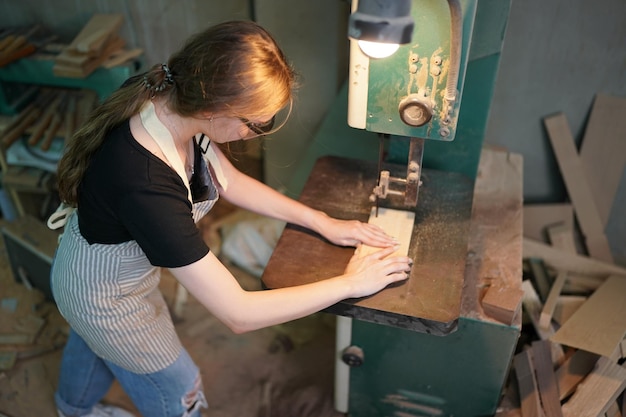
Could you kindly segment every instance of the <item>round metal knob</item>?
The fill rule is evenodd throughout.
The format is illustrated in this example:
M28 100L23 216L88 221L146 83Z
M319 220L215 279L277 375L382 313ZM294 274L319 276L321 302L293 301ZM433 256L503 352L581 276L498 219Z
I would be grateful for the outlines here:
M400 102L399 107L399 113L402 121L409 126L418 127L422 126L430 121L432 117L432 109L429 103L426 102L417 95L409 95Z
M362 365L364 361L364 356L363 351L360 347L356 346L350 346L345 348L343 352L341 357L343 362L352 367L357 367Z

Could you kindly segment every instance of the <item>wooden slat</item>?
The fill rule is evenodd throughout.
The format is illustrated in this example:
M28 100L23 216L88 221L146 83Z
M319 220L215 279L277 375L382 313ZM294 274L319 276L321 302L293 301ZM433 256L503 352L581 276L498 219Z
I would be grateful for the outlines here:
M532 344L532 353L535 371L543 410L546 417L563 417L561 410L561 406L559 398L559 390L557 380L555 375L553 362L551 361L550 341L534 341Z
M535 375L531 354L529 350L525 350L514 356L514 361L515 372L518 383L522 415L525 417L543 417L541 409L540 398Z
M572 295L562 295L558 297L552 317L554 321L555 321L561 326L586 302L587 298L586 296Z
M544 122L553 149L570 198L573 203L577 219L585 238L587 249L593 258L613 263L613 260L608 241L604 233L604 227L601 220L588 182L584 172L568 122L564 114L559 114L545 118Z
M589 298L574 314L550 339L554 342L582 349L608 357L612 355L626 334L626 280L622 277L610 277L601 287L592 294Z
M562 407L564 417L601 417L609 408L626 386L626 369L614 363L609 359L605 357L600 357L594 369L584 380L578 387L573 396Z
M561 224L557 224L548 227L547 232L551 245L555 247L566 251L570 253L576 254L577 252L576 244L574 239L573 226L569 225Z
M574 274L566 271L559 271L556 279L552 285L543 307L540 318L539 325L544 328L548 327L551 320L559 297L569 275ZM566 251L570 253L576 254L576 247L573 236L573 229L562 224L548 227L547 230L550 242L555 247Z
M103 49L108 39L119 30L123 22L124 16L121 14L94 14L81 30L76 36L68 47L68 51L74 51L93 56L98 55Z
M551 288L546 300L544 304L540 315L539 322L539 326L542 328L547 329L551 322L556 305L562 289L566 281L568 273L565 271L559 273Z
M559 203L555 204L528 204L523 206L523 210L524 224L523 228L525 237L540 241L544 241L546 237L545 234L546 228L552 225L561 224L566 227L573 228L574 222L574 215L573 206L569 203Z
M575 391L576 387L593 369L599 357L599 355L582 350L577 350L559 366L556 372L556 376L559 388L560 400L562 400L569 396Z
M626 277L626 269L610 263L601 261L584 256L571 254L559 249L554 248L549 245L528 238L524 238L523 245L523 253L525 258L538 258L543 259L546 264L558 270L564 270L592 276L607 277L612 274L618 275Z
M609 407L606 413L605 412L605 417L623 417L618 404L617 402L613 402Z
M586 128L580 150L580 159L594 199L603 227L607 224L613 203L626 163L626 107L626 99L602 94L598 94L595 99Z
M522 301L523 306L535 329L538 335L541 340L549 340L555 333L554 327L551 323L546 330L539 325L539 319L542 308L541 302L532 284L529 280L524 280L522 283L522 289L524 293ZM565 356L561 345L555 343L551 343L551 352L552 362L556 364L561 364Z

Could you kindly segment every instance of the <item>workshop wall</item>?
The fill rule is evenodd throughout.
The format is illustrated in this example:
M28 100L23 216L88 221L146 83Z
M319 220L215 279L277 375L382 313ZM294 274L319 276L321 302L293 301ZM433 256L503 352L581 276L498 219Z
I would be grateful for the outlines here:
M542 123L544 117L557 112L565 112L576 140L580 143L594 96L598 93L626 97L626 3L622 0L599 0L592 2L581 0L513 0L486 138L487 143L500 145L525 156L524 196L527 203L563 201L566 197L564 187ZM120 33L130 45L145 48L144 61L151 64L162 61L191 34L211 24L230 19L255 19L273 32L300 74L302 84L289 122L280 132L265 140L265 181L275 188L282 188L289 180L347 74L348 42L345 34L350 5L348 0L295 1L291 0L119 0L58 0L54 2L39 0L0 0L0 26L26 25L41 22L69 41L94 12L123 12L126 22ZM623 181L614 204L624 209L626 188Z
M145 62L149 64L160 62L176 50L189 35L209 25L232 19L248 19L250 15L248 0L231 0L227 2L216 0L80 0L59 0L52 2L40 0L0 0L0 26L5 27L24 26L40 23L59 36L61 42L70 42L94 13L121 13L124 17L124 24L119 32L130 47L142 47L145 52Z
M565 197L565 190L542 121L544 117L559 112L565 113L576 141L580 145L589 112L597 93L626 97L626 3L622 0L599 0L591 2L584 0L513 0L501 60L487 134L486 141L523 154L525 162L524 191L526 202L561 202Z
M567 193L543 124L544 117L560 112L565 114L577 144L581 143L595 96L599 94L626 98L626 3L622 0L599 0L592 2L584 0L513 0L509 19L485 142L503 146L524 156L524 203L539 203L562 202L567 199ZM626 265L626 224L622 214L626 212L626 168L621 174L621 182L614 199L610 217L605 229L616 263Z
M232 19L256 20L273 33L300 75L301 84L293 112L287 125L280 131L265 141L265 181L275 188L282 188L294 171L296 163L306 148L347 74L348 59L347 21L351 4L345 0L295 1L291 0L181 0L58 0L51 2L40 0L0 0L0 28L42 23L60 36L63 41L70 42L93 13L123 13L126 21L119 33L127 42L129 47L140 47L144 49L143 63L150 64L161 62L177 49L189 35L209 25Z

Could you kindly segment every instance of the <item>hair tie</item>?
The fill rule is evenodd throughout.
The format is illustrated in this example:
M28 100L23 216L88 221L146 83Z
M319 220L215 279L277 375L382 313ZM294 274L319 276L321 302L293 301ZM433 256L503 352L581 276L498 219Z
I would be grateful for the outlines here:
M143 80L143 84L145 88L152 91L152 98L157 93L164 91L168 86L174 84L174 79L172 73L166 63L161 64L161 69L165 75L163 81L157 84L151 84L148 78L148 74L144 75Z
M174 84L174 81L173 76L167 64L165 63L164 63L160 65L162 69L165 74L165 78L168 83L170 84Z

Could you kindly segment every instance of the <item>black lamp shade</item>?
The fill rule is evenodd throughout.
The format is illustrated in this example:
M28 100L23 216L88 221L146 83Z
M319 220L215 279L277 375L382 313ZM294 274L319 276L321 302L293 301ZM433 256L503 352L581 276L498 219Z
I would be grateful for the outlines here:
M412 0L359 0L357 10L350 15L349 22L348 37L355 39L373 42L402 44L406 44L411 42L414 25L412 17L410 13Z

